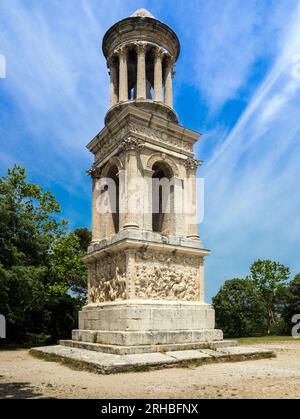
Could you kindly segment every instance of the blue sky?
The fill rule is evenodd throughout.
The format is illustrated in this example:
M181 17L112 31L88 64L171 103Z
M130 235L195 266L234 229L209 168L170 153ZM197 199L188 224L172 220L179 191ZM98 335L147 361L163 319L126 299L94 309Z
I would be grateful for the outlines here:
M103 119L109 103L109 85L106 65L101 52L101 43L104 33L113 23L131 14L140 7L146 7L159 19L170 25L178 33L182 48L174 82L175 108L179 114L181 124L201 132L203 136L196 147L196 157L205 161L198 175L205 178L205 219L199 230L206 247L212 249L212 255L207 259L206 286L208 301L226 279L246 275L250 264L257 258L270 258L287 264L294 273L300 272L300 163L300 2L296 0L277 1L273 0L157 0L0 0L0 55L5 55L7 78L0 78L0 175L16 162L26 168L30 179L54 193L61 203L64 217L70 221L72 227L90 225L91 182L85 173L93 161L85 146L103 126Z

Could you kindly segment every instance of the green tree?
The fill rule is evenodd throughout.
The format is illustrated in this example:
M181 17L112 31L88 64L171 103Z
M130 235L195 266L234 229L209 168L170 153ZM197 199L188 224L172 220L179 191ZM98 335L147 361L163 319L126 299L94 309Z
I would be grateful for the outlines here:
M73 234L74 234L79 238L80 248L82 252L87 252L87 251L92 239L92 235L91 231L87 228L86 227L84 228L78 228L74 230Z
M281 302L283 293L290 274L289 268L277 262L269 260L259 260L254 262L250 268L251 278L254 282L257 289L262 295L267 310L268 328L268 333L269 335L278 321L278 317L280 313Z
M290 335L292 329L294 325L292 322L293 315L300 314L300 274L297 274L292 281L288 284L285 295L285 301L283 312L283 316L285 327L285 333Z
M85 299L87 283L87 273L86 268L81 258L86 254L82 249L80 239L75 233L63 237L60 237L53 243L51 255L50 274L51 282L55 284L58 283L64 285L73 292L78 294Z
M5 176L0 178L0 313L6 315L8 336L10 340L18 341L25 340L28 334L51 334L53 339L66 332L76 320L75 312L83 302L70 293L69 288L81 287L85 273L83 264L80 258L82 253L80 249L79 238L75 236L67 237L66 220L60 220L60 205L51 193L34 184L27 181L25 169L15 165ZM57 270L53 268L57 263ZM66 275L63 279L63 271ZM64 262L67 266L63 267Z
M226 281L216 296L212 299L214 308L216 313L216 327L222 329L226 337L242 337L264 335L267 330L267 326L265 306L262 296L256 288L254 282L249 279L232 279Z

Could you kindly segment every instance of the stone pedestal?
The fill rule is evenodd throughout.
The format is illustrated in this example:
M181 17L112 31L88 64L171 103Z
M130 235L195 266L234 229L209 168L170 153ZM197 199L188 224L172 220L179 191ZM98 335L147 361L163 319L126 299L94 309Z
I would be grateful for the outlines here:
M110 239L91 246L85 259L89 270L89 303L79 314L79 329L74 331L71 339L75 342L83 342L104 345L129 346L128 352L123 348L122 353L140 353L140 346L149 347L149 352L153 350L154 345L176 346L218 341L223 339L222 331L215 329L215 317L213 308L204 302L203 281L204 272L202 259L209 253L202 248L201 241L189 240L174 236L163 237L152 232L126 229ZM145 347L142 352L148 352Z
M223 339L223 335L221 331L214 329L214 312L209 305L198 303L159 302L148 300L143 303L136 301L94 305L86 306L79 315L79 330L73 331L72 339L76 341L98 343L108 345L128 346L184 344L189 343L219 341Z

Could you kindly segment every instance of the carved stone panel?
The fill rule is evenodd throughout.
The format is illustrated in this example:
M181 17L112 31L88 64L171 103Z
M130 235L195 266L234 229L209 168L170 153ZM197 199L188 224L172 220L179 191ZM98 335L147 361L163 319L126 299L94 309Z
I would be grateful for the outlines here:
M103 257L96 262L89 264L89 303L100 303L119 300L124 300L127 298L126 283L126 259L125 254L120 254L113 257L109 256Z
M184 301L201 301L202 285L203 280L201 267L203 262L201 257L183 255L171 253L163 253L151 251L136 251L134 249L111 256L106 255L102 257L97 261L89 264L89 303L99 303L130 299L142 299Z
M200 269L201 259L198 257L191 257L179 255L166 254L157 252L148 252L144 253L137 253L136 258L136 273L135 288L136 298L145 299L170 300L195 301L200 301L201 286Z

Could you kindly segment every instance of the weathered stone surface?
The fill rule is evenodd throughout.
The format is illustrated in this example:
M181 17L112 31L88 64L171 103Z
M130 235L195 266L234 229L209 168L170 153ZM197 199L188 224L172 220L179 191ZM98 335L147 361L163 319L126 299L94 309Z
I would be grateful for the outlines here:
M51 361L55 361L62 362L80 369L87 369L93 372L101 374L109 374L133 371L142 371L151 368L161 368L191 365L201 365L208 362L233 361L233 362L250 359L257 359L275 356L271 351L264 351L241 348L237 353L230 353L232 348L228 349L227 353L209 350L189 351L171 351L167 353L153 353L129 355L116 355L87 350L67 347L61 345L59 346L36 348L31 350L32 355Z
M195 159L193 148L201 134L178 124L178 115L173 109L173 69L179 55L180 45L176 34L166 25L157 20L142 8L132 16L117 23L106 33L103 42L103 50L110 73L110 109L105 118L105 128L86 146L94 156L94 163L88 173L92 178L92 242L84 259L88 269L88 303L79 314L79 329L73 331L72 341L62 341L61 347L34 351L77 362L81 360L102 372L144 366L175 364L185 361L230 356L229 350L225 353L216 350L223 339L222 330L215 330L215 316L213 308L205 303L204 286L204 258L210 254L204 247L198 233L196 171L202 161ZM196 352L202 348L212 352Z
M215 325L214 314L214 310L208 305L197 303L193 304L189 303L164 302L150 301L144 303L139 301L129 301L111 304L89 305L82 310L79 315L79 329L93 331L124 331L157 332L162 331L171 332L180 331L185 332L194 331L198 331L200 340L201 340L201 331L213 330ZM222 339L222 331L215 331L216 339L212 338L207 340L218 340ZM194 340L194 336L190 332L190 338ZM178 334L174 334L174 337L178 336ZM184 335L184 339L189 335Z
M203 341L188 343L174 343L164 344L132 345L120 345L100 343L94 343L90 341L86 341L76 340L73 337L73 340L61 340L60 343L61 345L73 348L91 350L99 352L123 355L130 354L155 353L156 352L181 351L188 350L214 348L222 347L222 341L217 342ZM227 341L227 345L234 346L237 344L233 341Z
M205 342L212 342L216 341L218 343L223 339L223 335L222 331L214 329L209 330L180 330L176 331L172 330L168 331L165 330L161 331L106 331L84 330L74 330L72 334L72 340L79 342L85 342L107 344L122 346L166 345L175 344L193 344Z

